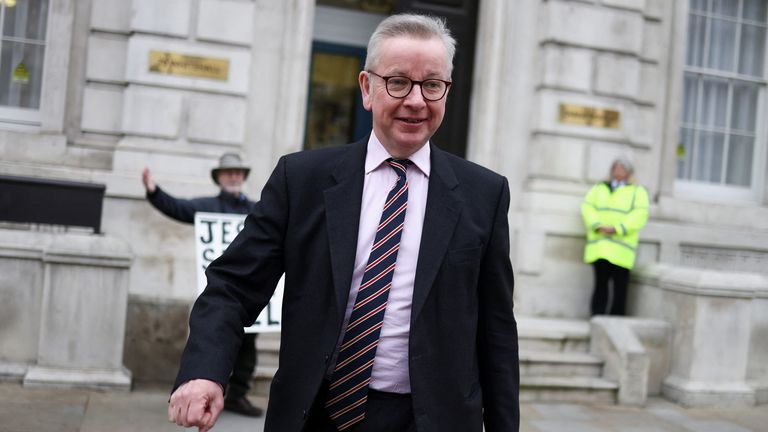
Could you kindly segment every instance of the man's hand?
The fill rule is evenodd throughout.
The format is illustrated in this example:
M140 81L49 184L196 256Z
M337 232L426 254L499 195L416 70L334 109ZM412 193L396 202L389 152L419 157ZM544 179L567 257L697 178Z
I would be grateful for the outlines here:
M142 181L147 192L151 194L155 192L156 188L155 182L153 181L152 176L148 168L145 167L142 173Z
M171 396L168 411L169 420L179 426L188 427L198 427L198 432L207 432L214 426L224 406L223 391L221 386L213 381L202 379L195 379L187 382L180 386Z

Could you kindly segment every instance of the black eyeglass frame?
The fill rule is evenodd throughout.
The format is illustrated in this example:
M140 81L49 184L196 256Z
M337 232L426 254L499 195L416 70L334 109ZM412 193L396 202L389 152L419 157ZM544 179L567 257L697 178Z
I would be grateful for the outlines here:
M408 77L399 75L387 76L383 76L371 71L367 70L366 73L379 77L385 81L385 90L389 96L398 99L405 99L411 92L415 84L418 84L423 98L428 101L435 102L444 98L453 82L440 79L432 78L420 81L414 80ZM432 99L426 96L423 89L423 83L430 81L438 81L444 83L445 87L443 94L438 99ZM410 82L410 86L407 92L402 96L395 96L391 94L388 85L389 80L393 78L399 78L407 80Z

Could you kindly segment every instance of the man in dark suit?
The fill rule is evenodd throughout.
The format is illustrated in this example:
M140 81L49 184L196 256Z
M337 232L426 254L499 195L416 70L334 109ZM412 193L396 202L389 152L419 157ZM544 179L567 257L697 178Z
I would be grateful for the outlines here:
M242 232L221 257L207 268L208 286L197 301L190 319L190 335L169 406L169 419L176 424L207 431L219 417L223 390L243 329L265 307L281 275L285 273L280 362L272 384L265 426L266 432L335 431L372 432L482 432L517 432L519 425L519 380L517 334L513 310L513 276L509 256L508 210L509 192L506 178L442 151L428 141L442 122L456 44L441 20L417 15L396 15L383 20L370 39L365 69L358 75L365 108L373 112L373 131L368 138L350 145L282 156Z

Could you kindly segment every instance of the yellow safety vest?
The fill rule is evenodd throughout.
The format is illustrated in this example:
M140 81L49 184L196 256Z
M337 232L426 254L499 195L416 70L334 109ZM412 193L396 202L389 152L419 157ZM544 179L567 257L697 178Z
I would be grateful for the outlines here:
M587 231L587 240L584 252L584 262L590 263L603 259L623 268L632 269L634 265L639 236L639 232L647 222L649 202L647 191L642 186L631 184L619 187L612 192L608 183L597 183L587 194L581 208L582 218ZM597 228L601 226L611 226L617 231L613 235L598 233Z

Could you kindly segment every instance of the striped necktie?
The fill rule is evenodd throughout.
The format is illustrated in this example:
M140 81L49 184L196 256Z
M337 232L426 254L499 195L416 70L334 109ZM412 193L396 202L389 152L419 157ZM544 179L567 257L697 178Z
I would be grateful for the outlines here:
M403 228L408 198L408 185L406 173L410 161L388 159L387 162L396 173L398 177L396 185L388 194L368 261L339 352L337 363L331 380L325 405L330 417L340 431L346 430L364 420L370 379L392 280Z

